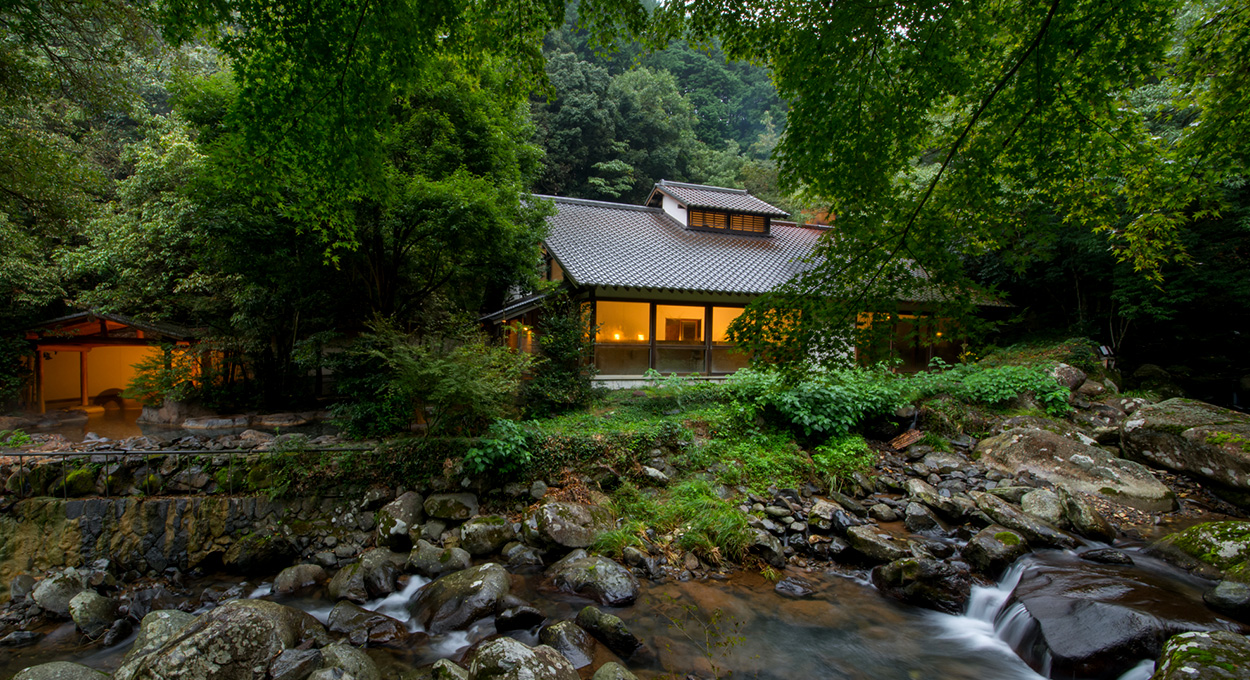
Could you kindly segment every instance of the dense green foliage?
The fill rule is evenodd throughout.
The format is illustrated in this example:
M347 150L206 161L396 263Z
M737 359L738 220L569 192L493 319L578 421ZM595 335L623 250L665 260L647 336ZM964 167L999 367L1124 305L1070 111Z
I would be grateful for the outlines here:
M592 360L594 329L590 326L589 310L571 298L565 291L550 294L542 303L539 319L532 331L536 339L540 356L522 390L526 412L535 417L556 414L586 406L594 394L592 381L595 371ZM529 333L530 329L518 329L512 332Z

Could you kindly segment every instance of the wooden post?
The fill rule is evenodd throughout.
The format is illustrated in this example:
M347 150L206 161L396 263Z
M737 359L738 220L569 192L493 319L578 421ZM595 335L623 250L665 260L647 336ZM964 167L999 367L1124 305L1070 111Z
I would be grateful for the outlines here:
M80 353L80 388L81 406L88 406L89 397L88 370L88 349L84 348Z
M43 352L40 348L36 347L35 360L35 406L40 414L47 412L46 411L44 384L43 357Z

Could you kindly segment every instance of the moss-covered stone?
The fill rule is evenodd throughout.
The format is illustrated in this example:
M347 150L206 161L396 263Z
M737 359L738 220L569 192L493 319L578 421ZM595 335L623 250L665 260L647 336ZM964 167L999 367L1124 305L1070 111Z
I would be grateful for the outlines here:
M1151 680L1232 680L1245 677L1246 669L1250 669L1250 638L1230 632L1218 631L1214 632L1188 632L1173 636L1164 645Z
M1160 541L1160 547L1176 549L1204 563L1224 571L1226 579L1250 583L1250 521L1221 521L1196 525L1182 532L1169 535Z

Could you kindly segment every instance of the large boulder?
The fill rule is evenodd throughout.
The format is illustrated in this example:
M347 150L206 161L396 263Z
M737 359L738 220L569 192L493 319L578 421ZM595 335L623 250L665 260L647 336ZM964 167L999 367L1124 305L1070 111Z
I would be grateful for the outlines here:
M409 640L410 634L403 622L383 614L367 610L349 601L340 601L331 611L327 620L327 626L330 632L344 634L353 646L406 646Z
M878 566L870 572L875 586L885 594L907 603L952 614L962 613L971 591L971 579L967 566L959 562L948 562L934 559L907 557Z
M1097 541L1111 543L1117 535L1117 531L1103 515L1089 501L1077 494L1072 493L1059 486L1056 491L1062 509L1065 522L1078 534Z
M323 667L329 669L338 668L346 672L345 676L350 676L356 680L381 680L381 674L376 664L366 653L347 644L340 642L322 648Z
M365 582L366 570L360 561L349 564L340 569L330 581L326 591L331 600L347 599L357 603L363 603L369 600L369 594Z
M1072 548L1076 546L1076 541L1072 536L1041 520L1026 514L1006 501L992 494L976 492L973 495L979 509L995 522L1023 535L1034 547L1042 546Z
M1072 492L1089 493L1145 511L1172 511L1176 505L1175 495L1143 465L1114 456L1104 449L1082 443L1046 430L1015 428L981 441L977 447L982 465L1012 475L1026 472Z
M627 659L644 646L643 641L631 631L619 617L605 612L589 604L579 612L575 620L576 624L588 632L623 659Z
M1020 635L1030 648L1016 650L1035 663L1050 658L1051 677L1114 678L1126 672L1138 659L1156 657L1169 637L1185 631L1238 630L1240 625L1211 611L1203 605L1200 589L1184 586L1145 567L1097 564L1057 554L1029 563L1009 599L1009 605L1022 604L1036 626L1034 633Z
M461 526L460 547L470 554L475 556L488 555L497 552L505 545L516 538L516 533L511 522L505 517L498 515L490 515L471 519Z
M80 630L89 637L95 638L104 634L112 624L117 615L117 602L113 599L102 596L91 590L86 590L77 594L70 600L69 607L70 616Z
M1222 571L1226 579L1242 582L1250 582L1250 521L1220 521L1198 524L1181 532L1167 535L1153 549L1164 553L1179 552L1195 560L1212 566Z
M523 531L527 542L542 547L573 549L588 547L601 532L611 528L611 519L608 511L598 506L577 503L556 501L543 504L527 517L523 526Z
M604 605L611 606L624 606L632 604L638 597L640 590L639 582L626 568L606 557L572 553L569 557L554 564L548 571L554 585L562 591L576 594L593 599Z
M468 552L458 547L446 548L440 548L420 538L410 554L408 560L409 566L417 573L427 577L434 578L444 574L460 571L468 568L471 564L471 557Z
M470 680L578 680L578 673L563 655L546 645L531 648L511 638L504 637L487 642L477 649L470 667Z
M148 655L164 646L178 631L194 622L196 618L194 615L176 610L159 610L150 612L143 617L137 637L126 654L121 665L114 675L114 680L130 680L141 661Z
M445 493L443 494L434 494L425 499L424 506L425 513L433 518L451 520L466 520L478 513L478 498L472 493Z
M292 566L282 570L275 579L272 589L275 594L284 595L290 594L306 588L326 583L327 575L323 567L315 564L301 564Z
M1158 658L1152 680L1237 680L1244 677L1250 666L1250 637L1224 631L1210 632L1186 632L1169 638Z
M496 613L498 604L510 591L511 584L509 575L500 564L488 563L443 576L421 588L409 608L416 622L432 635L466 628L476 621Z
M562 654L574 667L578 669L588 666L593 662L595 641L588 633L575 623L570 621L561 621L541 628L539 635L540 643L549 646Z
M108 680L108 674L77 663L58 661L30 667L19 672L13 676L13 680Z
M989 577L996 578L1012 563L1029 552L1028 544L1024 538L1017 533L1000 525L992 525L975 534L961 550L962 557L977 571Z
M377 545L394 550L409 551L412 545L409 532L424 520L424 500L420 494L409 490L377 511L376 535Z
M86 589L86 579L84 574L75 569L71 568L62 572L48 576L36 585L31 596L35 603L45 610L61 617L70 617L69 603L79 593Z
M878 562L888 562L905 558L910 554L906 542L888 533L880 531L870 524L851 528L847 530L846 538L852 548L871 561Z
M236 600L208 612L180 630L159 648L137 661L126 677L141 680L244 680L265 676L271 660L283 651L308 640L323 644L328 641L324 628L309 614L289 607L262 600Z
M1121 424L1121 440L1125 455L1165 468L1195 475L1240 492L1250 491L1250 415L1189 399L1176 398L1141 408Z

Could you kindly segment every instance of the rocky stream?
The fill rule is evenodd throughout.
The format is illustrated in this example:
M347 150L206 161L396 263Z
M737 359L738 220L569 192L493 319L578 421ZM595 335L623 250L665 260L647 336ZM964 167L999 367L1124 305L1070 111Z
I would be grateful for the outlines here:
M945 451L899 439L880 447L876 474L861 476L855 489L720 489L748 518L754 537L747 564L714 563L688 552L631 547L615 558L586 552L613 519L602 506L611 475L590 473L484 490L466 479L461 487L372 488L354 497L279 499L225 494L219 483L224 462L207 455L160 472L163 481L185 480L183 493L71 498L66 479L11 461L4 465L8 488L62 489L63 497L8 498L0 516L0 577L10 599L0 612L0 676L24 680L270 678L274 680L696 677L896 679L1064 678L1146 680L1250 677L1250 524L1243 520L1250 483L1250 417L1183 398L1156 403L1104 393L1064 371L1077 409L1065 422L1023 415L994 422L980 441L957 434ZM99 465L94 490L108 474L135 486L157 471L141 457ZM667 482L666 451L656 450L646 477L658 486ZM190 439L177 445L208 452L223 450L222 440ZM267 435L250 434L225 443L268 441Z

